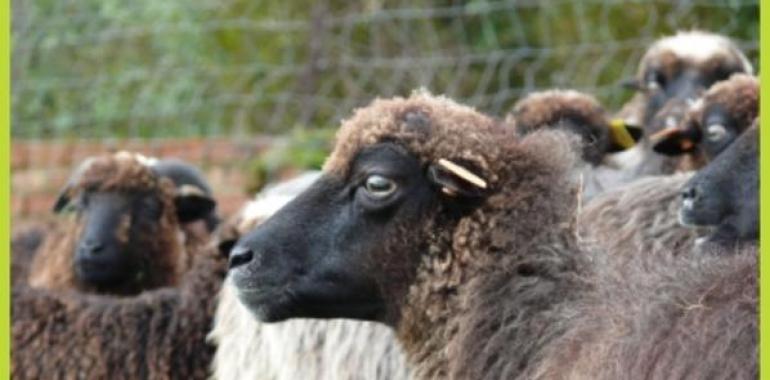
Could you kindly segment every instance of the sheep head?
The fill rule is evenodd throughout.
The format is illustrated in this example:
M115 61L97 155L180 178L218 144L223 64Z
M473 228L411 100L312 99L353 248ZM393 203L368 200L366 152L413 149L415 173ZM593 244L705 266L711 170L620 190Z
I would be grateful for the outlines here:
M173 284L186 264L186 254L181 245L179 223L205 216L214 206L213 200L200 189L190 185L176 186L170 179L160 175L153 169L154 161L141 156L125 152L91 158L85 161L75 170L62 191L54 206L54 212L70 215L66 236L54 238L36 259L30 280L33 286L52 288L76 288L80 290L117 294L133 294L145 289Z
M556 128L572 132L580 136L582 144L582 158L593 166L601 163L606 154L621 151L631 147L642 137L642 128L631 125L619 119L615 120L609 119L605 110L595 98L587 94L572 90L549 90L533 93L516 103L512 111L507 117L507 121L515 126L518 133L525 135L544 128Z
M759 200L758 196L759 182L758 164L759 154L758 148L759 126L757 120L751 127L740 135L729 147L695 175L682 189L682 204L679 215L680 224L687 226L710 226L715 228L701 243L711 243L726 247L742 242L756 242L759 234Z
M242 302L262 321L278 321L294 317L336 318L341 317L382 321L397 326L407 308L417 307L417 298L434 297L449 302L468 274L495 263L515 245L526 246L545 230L569 222L574 215L576 188L566 174L574 165L575 152L569 148L574 139L559 131L540 131L522 138L491 118L446 99L419 92L406 99L377 100L344 122L337 136L336 148L326 162L322 177L272 217L240 239L230 254L230 274ZM419 292L423 281L432 281L430 296Z
M664 112L658 118L664 121L670 117L681 117L675 112L669 115L662 110L669 101L689 102L696 99L713 84L728 79L732 74L739 73L752 74L753 69L747 58L731 40L721 35L697 31L680 31L676 35L665 37L655 42L644 55L639 66L636 76L632 82L634 87L646 96L646 105L641 122L645 126L647 134L652 134L658 131L653 128L659 123L650 123L657 114ZM676 110L676 106L669 109ZM676 119L677 123L682 119Z

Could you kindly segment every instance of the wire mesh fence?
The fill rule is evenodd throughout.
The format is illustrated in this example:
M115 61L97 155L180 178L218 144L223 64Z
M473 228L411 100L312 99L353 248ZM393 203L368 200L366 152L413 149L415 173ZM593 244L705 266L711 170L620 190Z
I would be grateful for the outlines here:
M697 28L722 33L735 39L754 63L757 59L759 0L631 0L521 0L517 1L385 0L348 1L334 0L261 1L253 0L190 1L180 2L148 0L13 0L12 134L17 146L28 140L69 141L67 148L59 148L59 154L43 154L35 144L27 145L22 167L49 167L79 151L80 137L103 146L120 146L123 139L222 138L237 142L258 134L280 134L294 128L330 127L375 96L405 95L420 85L499 116L525 92L552 87L575 88L593 93L610 109L615 109L632 95L618 84L632 75L645 48L658 37L682 29Z

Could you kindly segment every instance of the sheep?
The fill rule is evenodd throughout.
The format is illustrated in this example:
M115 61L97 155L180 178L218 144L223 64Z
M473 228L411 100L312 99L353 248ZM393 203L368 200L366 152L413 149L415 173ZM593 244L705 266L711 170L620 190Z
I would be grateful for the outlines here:
M344 121L337 135L336 146L324 165L324 174L312 186L237 243L229 256L229 274L241 301L256 319L276 323L291 318L349 318L382 322L394 328L418 379L576 378L615 379L634 374L642 378L749 378L757 375L756 255L699 256L699 260L671 257L665 265L614 265L613 257L624 256L581 248L575 237L576 186L571 175L576 155L569 148L574 142L562 131L544 130L521 138L493 119L443 97L418 92L407 98L379 99ZM650 257L634 255L643 261Z
M642 58L635 77L630 83L637 90L637 94L618 112L617 117L630 124L643 126L646 136L652 136L662 128L680 123L684 114L683 110L713 84L727 79L734 73L753 74L753 68L746 57L730 39L721 35L694 30L692 31L680 31L675 35L662 38L652 44ZM640 145L614 156L615 162L633 173L638 177L646 175L667 174L677 171L695 170L700 164L691 157L672 158L654 154L648 139L643 139Z
M662 252L680 254L703 250L700 239L709 234L708 228L698 227L686 228L677 223L681 203L680 196L683 187L693 176L692 172L670 176L653 176L641 179L592 199L579 213L581 234L587 241L598 244L611 252L626 251L635 247L644 252ZM728 80L715 84L691 107L681 125L665 129L652 139L655 149L668 154L686 154L705 164L711 161L749 127L758 114L759 86L757 78L744 74L735 74Z
M208 337L217 347L212 366L213 377L220 380L237 379L338 379L408 379L406 360L391 330L384 326L369 322L305 320L288 321L280 324L267 324L256 322L238 300L233 286L230 281L226 281L220 294L213 327ZM265 189L232 220L224 224L217 237L220 248L228 251L240 235L247 232L263 221L305 189L320 176L320 172L313 171Z
M224 278L226 261L212 248L206 248L206 235L187 234L184 223L207 218L214 221L214 202L206 188L201 188L194 178L171 178L166 174L176 169L188 173L181 162L172 162L164 166L138 155L121 152L116 154L91 158L79 166L62 192L54 207L57 212L74 209L73 219L63 232L65 237L51 232L33 260L29 282L15 282L12 297L12 377L21 379L52 378L205 378L215 349L204 340L213 318L215 297ZM133 268L125 266L123 257L112 255L141 255L142 265L137 271L145 274L136 280L125 284L125 273L134 273ZM98 267L78 269L78 254L97 253L96 258L106 257ZM75 252L76 239L81 250L88 239L106 239L100 249L85 245L94 252ZM108 240L115 230L115 219L124 220L129 217L130 228L120 227L119 243ZM80 355L73 360L72 352Z
M190 181L182 182L177 186L166 174L183 167L181 163L158 164L142 157L125 152L86 159L75 171L57 200L53 210L58 213L74 210L67 218L62 218L61 228L47 234L45 241L33 260L28 281L32 286L49 289L75 289L85 292L109 293L119 295L134 295L144 290L175 285L180 275L189 265L188 251L205 242L207 234L184 233L181 224L212 217L215 204L208 189Z
M682 190L682 206L679 213L679 222L685 226L714 226L708 235L698 242L700 248L706 250L708 245L729 246L746 243L756 244L759 236L759 193L758 152L759 125L757 119L748 130L743 133L713 161L689 180Z
M621 151L631 147L641 138L641 131L638 127L619 123L620 119L610 120L607 113L595 98L590 95L572 90L548 90L530 94L515 104L512 111L506 116L506 123L513 126L519 134L525 135L543 128L558 128L572 132L581 137L582 149L581 157L587 164L581 170L583 177L583 187L581 194L584 201L590 200L597 194L620 185L632 179L626 172L605 162L608 154Z
M145 291L137 295L118 297L110 295L83 293L75 291L55 291L23 285L14 287L12 291L12 319L11 338L13 349L11 360L11 379L207 379L209 374L208 368L213 357L214 347L206 343L205 337L212 323L216 296L224 278L226 261L214 249L197 252L193 257L190 269L184 273L176 287L164 287Z

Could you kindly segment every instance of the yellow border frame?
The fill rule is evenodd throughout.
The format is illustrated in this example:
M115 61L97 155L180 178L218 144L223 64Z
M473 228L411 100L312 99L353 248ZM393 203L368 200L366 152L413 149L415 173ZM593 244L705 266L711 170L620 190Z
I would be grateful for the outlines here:
M6 378L10 377L10 249L10 113L10 53L11 49L10 0L0 0L0 187L0 243L0 282L0 345L0 376ZM762 201L760 211L761 222L760 229L760 295L770 294L770 281L764 277L770 276L770 260L764 260L766 246L770 240L770 223L763 222L770 220L770 208L765 201L770 200L770 183L762 180L770 178L770 157L770 137L770 133L761 133L760 138L760 193ZM770 82L768 78L770 67L770 0L761 0L760 7L760 77L762 85L760 106L761 124L770 126ZM770 340L770 330L766 327L770 320L767 316L770 306L770 297L760 297L760 343ZM770 379L770 351L766 344L760 344L760 378Z
M0 248L0 303L0 376L5 375L5 378L10 378L10 290L11 285L10 276L10 143L10 34L11 27L10 22L10 0L0 0L0 153L0 240L2 248Z
M760 340L760 378L770 378L770 350L765 342L770 341L770 329L766 328L770 320L767 315L770 310L770 298L763 295L770 294L770 281L765 277L770 276L770 260L765 260L768 242L770 241L770 212L767 202L770 197L770 150L770 133L762 132L760 136L760 246L759 268L760 272L759 306ZM766 129L770 124L770 82L768 78L770 71L770 32L770 1L762 0L760 4L760 77L761 85L760 108L760 122Z

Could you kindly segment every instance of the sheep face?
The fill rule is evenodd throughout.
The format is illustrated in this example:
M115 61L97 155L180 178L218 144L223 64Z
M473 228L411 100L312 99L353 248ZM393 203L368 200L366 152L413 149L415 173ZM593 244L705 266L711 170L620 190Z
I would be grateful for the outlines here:
M687 109L687 114L683 122L679 125L668 125L658 133L650 138L654 142L653 149L658 152L669 155L677 155L697 150L702 152L707 160L711 160L724 150L744 131L750 126L758 114L759 92L759 83L756 77L737 73L728 80L715 85L700 99Z
M734 73L752 73L752 68L745 56L729 39L718 35L693 31L695 32L681 32L676 35L659 40L647 52L642 60L637 74L635 87L646 95L647 103L642 122L648 128L647 133L656 133L650 121L671 101L693 101L714 83L728 79ZM669 115L664 113L658 117L664 120L670 117L676 117L676 112Z
M347 176L325 175L261 226L241 239L232 251L230 258L230 275L238 288L241 301L262 321L276 321L291 317L340 317L376 320L387 320L384 292L402 292L387 298L403 296L406 287L381 286L395 278L405 283L414 275L414 267L407 264L417 261L416 252L420 243L406 237L421 228L420 222L428 214L434 214L439 197L425 175L422 163L400 146L388 142L366 148L357 155ZM402 239L383 241L385 236L404 236Z
M758 239L758 126L754 125L744 133L709 165L697 173L685 186L682 192L682 206L680 210L680 223L684 225L703 226L715 226L713 233L706 238L706 242L727 245L740 241L749 241Z
M155 194L147 193L89 192L82 192L75 202L77 210L77 224L81 226L75 249L73 262L75 273L79 281L85 284L99 288L116 286L131 281L140 281L149 269L142 251L148 247L136 243L145 240L145 236L153 236L159 233L159 220L163 212L163 203Z
M211 214L216 203L201 189L190 185L176 186L173 181L153 170L152 165L129 153L121 152L113 155L90 158L83 162L74 172L60 194L54 206L54 212L70 214L70 218L62 219L62 234L53 234L35 258L29 281L32 286L51 289L75 289L88 292L130 295L149 289L176 284L180 273L186 268L188 256L183 246L185 234L180 223L198 220Z

